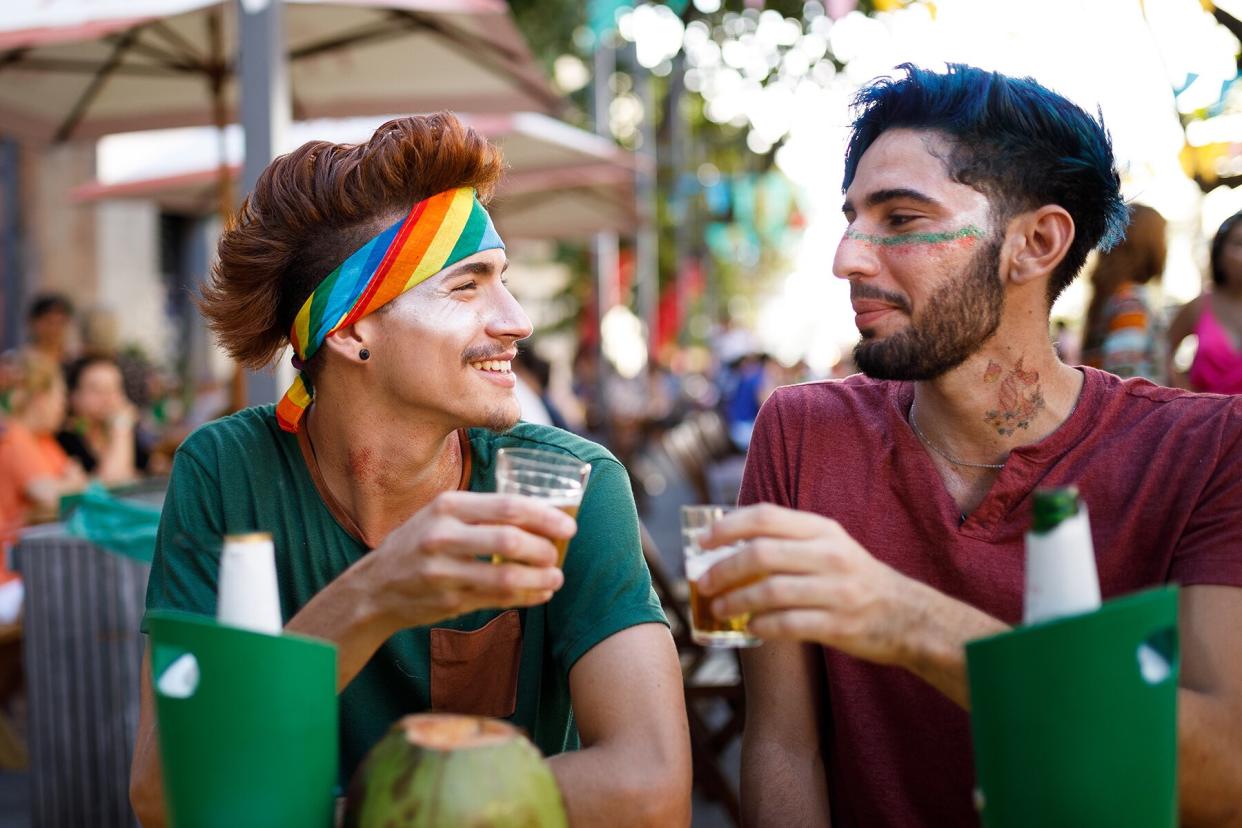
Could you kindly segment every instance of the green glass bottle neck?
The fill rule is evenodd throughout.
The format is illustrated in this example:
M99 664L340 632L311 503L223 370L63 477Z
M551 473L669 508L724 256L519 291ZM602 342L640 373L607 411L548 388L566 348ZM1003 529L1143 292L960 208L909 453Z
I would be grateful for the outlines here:
M1050 532L1066 520L1079 512L1079 498L1077 489L1073 485L1060 488L1035 491L1033 503L1033 512L1032 531L1041 534Z

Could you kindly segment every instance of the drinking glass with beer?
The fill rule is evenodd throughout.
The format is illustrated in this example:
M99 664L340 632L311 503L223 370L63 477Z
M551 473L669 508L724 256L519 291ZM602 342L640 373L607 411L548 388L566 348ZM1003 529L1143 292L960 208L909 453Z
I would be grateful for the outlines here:
M710 600L699 596L697 581L716 563L740 551L740 543L705 550L700 547L700 540L718 520L731 511L733 507L708 505L688 505L681 508L681 521L686 577L690 592L692 638L696 643L711 647L749 647L758 645L762 641L747 631L749 613L718 620L710 611Z
M539 498L576 519L592 466L569 455L539 449L521 448L500 448L497 453L496 468L496 489L498 493L518 494ZM563 566L569 539L556 539L555 543L558 555L557 567ZM495 555L492 562L498 562Z

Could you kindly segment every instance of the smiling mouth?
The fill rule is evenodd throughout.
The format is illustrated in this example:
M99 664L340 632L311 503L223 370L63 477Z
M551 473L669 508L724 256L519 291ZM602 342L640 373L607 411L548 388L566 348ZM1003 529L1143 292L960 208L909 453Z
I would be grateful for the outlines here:
M511 360L487 360L485 361L474 362L468 363L471 367L485 372L506 374L511 372Z

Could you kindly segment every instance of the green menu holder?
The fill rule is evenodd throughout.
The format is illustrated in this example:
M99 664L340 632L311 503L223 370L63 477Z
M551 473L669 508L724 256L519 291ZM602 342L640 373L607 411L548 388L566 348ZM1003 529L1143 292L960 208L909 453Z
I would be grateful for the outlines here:
M333 824L338 762L338 707L336 691L336 647L323 641L291 635L274 636L221 625L208 617L168 611L152 611L147 616L152 645L152 664L165 798L173 828L327 828ZM174 682L169 674L197 661L197 678Z
M1123 826L1130 828L1174 828L1177 823L1177 737L1176 706L1179 662L1176 587L1165 587L1111 600L1094 612L1031 625L966 644L977 787L975 800L984 828Z

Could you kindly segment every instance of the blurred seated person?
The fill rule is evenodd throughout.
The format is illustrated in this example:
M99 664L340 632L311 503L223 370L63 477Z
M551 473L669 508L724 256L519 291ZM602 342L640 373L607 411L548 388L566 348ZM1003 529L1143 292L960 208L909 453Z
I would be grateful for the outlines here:
M675 426L685 415L687 407L684 402L684 396L681 379L671 366L669 358L653 357L648 364L646 375L646 385L647 391L646 416L649 433L659 432Z
M99 356L85 356L74 362L66 371L69 405L69 415L64 427L56 434L56 439L67 454L79 462L88 475L107 486L129 482L149 471L150 455L139 439L137 431L137 410L125 394L121 370L113 359Z
M141 411L146 411L151 401L151 387L155 379L155 370L143 353L138 348L121 346L119 321L114 310L104 306L94 306L82 312L80 325L81 357L101 357L115 361L121 372L123 388L126 397Z
M548 425L567 430L571 430L566 420L549 395L551 364L539 356L529 348L520 348L511 363L512 369L517 379L515 390L524 421L539 424Z
M13 412L0 428L0 546L7 547L15 538L18 529L32 521L55 517L61 496L81 490L88 480L80 464L69 458L53 436L65 417L66 389L59 365L37 355L27 354L19 363L21 370L12 398Z
M60 366L66 365L71 357L70 337L74 313L74 306L64 295L57 293L46 293L38 296L31 302L27 316L28 342L22 349L23 353L35 353Z
M579 408L570 416L578 422L578 432L587 434L602 433L604 426L604 417L599 393L600 375L599 354L593 344L582 343L576 351L572 362L571 373L571 389Z
M21 371L20 364L27 355L36 355L44 358L59 366L67 365L71 351L69 342L74 312L73 306L65 296L55 293L45 293L35 297L29 306L27 313L28 341L20 347L5 352L0 358L0 410L11 411L10 397Z
M731 438L739 450L744 451L748 448L760 407L773 390L768 379L768 368L771 358L766 354L751 353L744 356L733 365L724 382L724 414Z
M1124 240L1112 249L1100 254L1090 277L1093 293L1084 325L1083 363L1123 377L1145 377L1159 384L1165 384L1164 331L1160 315L1153 309L1146 284L1161 277L1166 263L1166 221L1158 211L1145 205L1134 204L1129 207L1130 219Z
M1212 288L1181 308L1170 325L1168 335L1169 376L1174 385L1196 391L1226 394L1242 394L1242 210L1223 222L1212 241L1209 260ZM1198 347L1188 373L1181 373L1173 366L1173 357L1182 341L1192 333L1198 337Z

